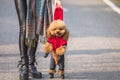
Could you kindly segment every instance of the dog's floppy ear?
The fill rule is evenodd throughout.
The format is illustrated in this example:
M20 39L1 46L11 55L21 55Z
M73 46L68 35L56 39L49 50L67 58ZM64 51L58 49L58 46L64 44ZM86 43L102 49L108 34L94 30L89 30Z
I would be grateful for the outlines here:
M51 33L50 32L48 27L46 34L47 39L48 38L52 37Z
M68 41L69 35L69 30L67 29L66 28L65 33L63 36L63 39L67 41Z

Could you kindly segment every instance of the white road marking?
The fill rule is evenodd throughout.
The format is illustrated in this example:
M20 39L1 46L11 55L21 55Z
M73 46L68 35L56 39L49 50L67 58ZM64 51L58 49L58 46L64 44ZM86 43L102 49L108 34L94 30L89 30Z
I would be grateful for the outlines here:
M113 10L119 14L120 14L120 8L115 5L111 0L103 0L106 4L110 6Z

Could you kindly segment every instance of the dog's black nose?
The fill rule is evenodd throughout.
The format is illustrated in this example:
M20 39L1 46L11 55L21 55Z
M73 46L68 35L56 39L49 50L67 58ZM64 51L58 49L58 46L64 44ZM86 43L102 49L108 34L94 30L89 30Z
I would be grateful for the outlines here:
M60 35L60 32L57 32L58 35Z

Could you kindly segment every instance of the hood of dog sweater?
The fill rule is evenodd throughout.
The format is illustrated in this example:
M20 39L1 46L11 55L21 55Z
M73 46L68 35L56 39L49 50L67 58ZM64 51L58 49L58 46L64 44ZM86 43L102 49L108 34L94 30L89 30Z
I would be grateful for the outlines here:
M61 46L66 45L67 45L67 41L65 40L61 37L52 37L48 39L48 42L52 44L53 48L54 51Z
M54 16L54 20L59 20L57 19L63 20L63 9L60 7L56 7L55 9Z

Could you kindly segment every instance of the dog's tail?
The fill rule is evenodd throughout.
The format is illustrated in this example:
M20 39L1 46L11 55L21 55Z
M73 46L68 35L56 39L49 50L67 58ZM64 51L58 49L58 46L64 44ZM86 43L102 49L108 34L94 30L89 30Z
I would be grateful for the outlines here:
M54 16L54 20L59 20L57 19L63 20L63 8L61 2L58 0L56 0L55 5Z

